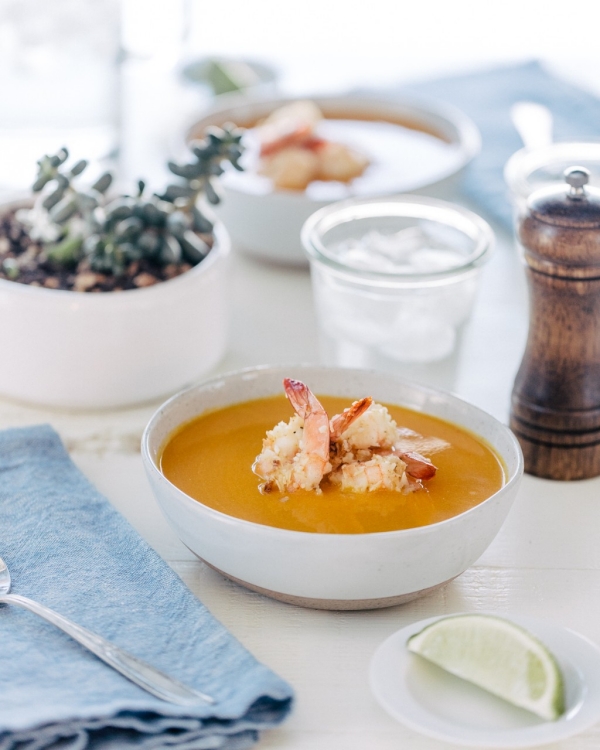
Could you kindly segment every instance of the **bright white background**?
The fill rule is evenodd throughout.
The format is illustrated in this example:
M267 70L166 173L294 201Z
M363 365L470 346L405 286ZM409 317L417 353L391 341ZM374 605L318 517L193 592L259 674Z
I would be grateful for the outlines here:
M192 24L189 47L199 52L233 54L272 59L281 69L285 85L297 90L333 89L355 84L386 84L402 79L413 79L480 66L535 57L550 61L575 76L600 87L600 46L598 42L600 7L598 0L501 0L353 0L231 0L227 2L192 1Z
M495 4L485 0L293 0L25 0L0 0L0 188L23 188L30 184L39 155L68 142L75 156L96 159L110 152L117 139L121 141L121 168L125 181L144 176L152 182L164 179L164 161L188 123L207 105L207 96L197 87L186 86L178 74L185 63L209 55L254 59L270 63L278 70L281 91L298 94L342 91L357 86L380 86L538 57L558 73L600 93L600 0L504 0Z

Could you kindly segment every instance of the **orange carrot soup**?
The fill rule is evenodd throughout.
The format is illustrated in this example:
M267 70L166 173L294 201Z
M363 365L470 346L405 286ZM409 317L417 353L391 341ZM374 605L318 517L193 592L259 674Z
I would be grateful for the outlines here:
M306 532L346 534L389 531L417 527L442 521L462 513L481 503L501 488L505 482L505 470L498 456L482 439L451 423L402 407L384 404L399 427L406 427L427 437L434 437L446 441L450 446L433 456L438 472L417 491L405 493L382 489L363 493L343 491L340 487L324 482L321 493L312 491L282 492L275 490L265 494L260 490L261 480L252 472L252 466L261 449L264 435L280 421L288 421L293 413L288 400L282 395L247 402L206 413L181 426L167 441L162 451L160 466L165 477L189 496L222 513L259 524ZM318 396L329 415L340 413L350 405L351 399L326 396Z

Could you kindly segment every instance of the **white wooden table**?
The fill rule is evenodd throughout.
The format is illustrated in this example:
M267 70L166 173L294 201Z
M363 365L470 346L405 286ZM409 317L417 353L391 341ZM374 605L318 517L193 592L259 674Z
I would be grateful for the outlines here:
M142 430L157 404L126 410L90 413L68 413L0 400L0 428L48 422L58 430L77 465L178 573L192 590L251 652L292 684L298 696L294 713L282 727L264 735L259 747L287 750L438 750L451 746L420 736L389 718L370 695L366 677L370 659L377 646L398 628L421 618L460 611L531 615L565 625L600 643L600 479L573 483L556 483L525 476L519 496L500 534L482 558L459 578L432 595L403 606L368 612L331 612L307 610L269 600L229 582L197 560L175 536L162 517L143 473L139 447ZM257 364L318 362L316 330L308 272L269 266L236 254L231 287L232 325L229 351L219 372ZM474 317L463 342L454 391L506 422L513 379L522 354L527 326L527 302L522 270L510 237L499 232L497 252L486 270ZM551 747L572 750L600 748L600 725L585 734Z

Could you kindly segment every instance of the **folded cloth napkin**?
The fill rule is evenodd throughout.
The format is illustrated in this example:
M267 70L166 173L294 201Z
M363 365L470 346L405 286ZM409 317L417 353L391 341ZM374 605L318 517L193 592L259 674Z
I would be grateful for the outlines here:
M503 175L504 166L509 157L523 145L510 118L510 107L518 101L530 101L546 105L552 112L554 119L554 135L556 140L600 140L600 100L591 94L553 76L537 60L523 64L515 65L417 83L402 87L401 91L408 91L419 95L446 101L456 106L471 117L477 125L482 135L482 151L468 168L463 185L464 193L491 217L510 227L512 222L512 212Z
M0 606L0 750L59 750L157 748L241 750L256 741L259 730L275 726L289 713L292 697L291 687L252 657L202 605L171 570L81 474L68 457L57 434L48 426L10 430L0 433L0 554L11 571L14 592L38 600L187 684L215 698L215 705L190 709L163 702L140 689L41 618L14 605Z

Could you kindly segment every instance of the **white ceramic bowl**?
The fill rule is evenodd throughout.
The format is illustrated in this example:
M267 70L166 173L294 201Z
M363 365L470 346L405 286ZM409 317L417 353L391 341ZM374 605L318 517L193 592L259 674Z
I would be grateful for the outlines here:
M147 426L141 445L144 465L154 493L165 516L182 541L205 562L233 580L249 588L284 601L323 609L362 609L391 606L420 596L456 577L477 560L497 534L515 498L523 470L522 455L517 441L509 429L481 410L449 394L408 383L394 375L380 372L310 366L256 368L226 375L180 393L160 407ZM165 441L179 425L206 411L282 392L282 378L288 376L306 381L315 392L354 398L367 394L380 401L402 405L448 420L481 436L495 449L506 465L507 483L484 503L446 521L413 529L363 534L324 534L292 531L249 522L219 512L187 496L164 477L157 464Z
M403 96L392 99L367 95L349 96L333 97L310 97L322 110L326 117L378 120L405 124L411 127L437 136L451 145L450 158L439 168L422 172L399 174L397 183L387 185L361 197L402 192L415 192L439 198L450 198L458 180L464 169L480 149L480 137L476 126L466 115L450 106L425 102ZM235 182L230 182L225 175L221 182L226 198L216 210L230 232L235 245L263 258L287 264L305 265L306 261L300 241L300 231L304 222L312 213L337 199L316 200L302 191L276 190L261 195L243 190L243 180L236 177ZM283 104L295 100L291 98L254 98L234 96L224 96L197 122L192 125L187 134L187 139L200 138L208 125L222 125L228 121L243 125L255 123ZM353 197L352 187L349 192L337 197Z
M142 289L95 294L40 288L0 279L0 390L0 394L24 401L64 408L104 408L125 406L166 396L188 385L211 369L221 358L226 347L228 307L227 276L230 241L224 227L216 225L216 243L207 258L188 272L176 278Z

